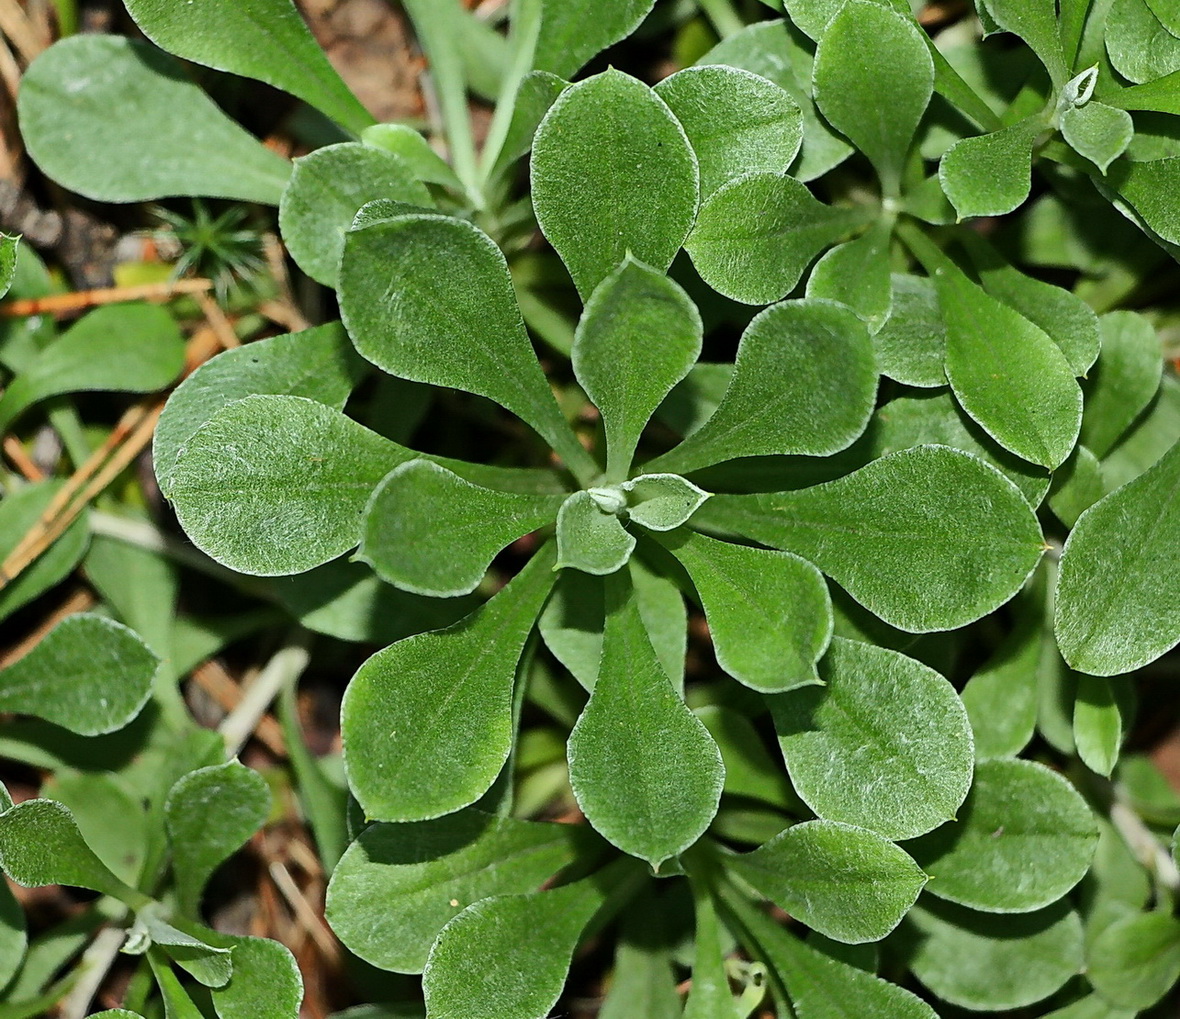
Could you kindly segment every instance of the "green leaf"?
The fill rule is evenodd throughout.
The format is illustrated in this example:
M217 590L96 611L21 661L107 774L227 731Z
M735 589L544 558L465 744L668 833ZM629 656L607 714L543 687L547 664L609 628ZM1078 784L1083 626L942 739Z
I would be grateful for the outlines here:
M359 353L391 375L486 396L514 412L545 437L573 470L595 475L599 470L568 428L531 347L516 301L504 256L488 236L467 222L436 215L404 215L352 231L346 236L339 287L342 318Z
M970 454L1000 471L1017 487L1032 506L1040 506L1053 479L1045 469L1035 466L1000 447L965 413L947 389L896 398L878 410L868 432L873 457L926 444L945 445Z
M1180 567L1180 543L1176 530L1180 525L1180 444L1175 445L1152 469L1093 505L1079 519L1065 545L1058 582L1055 628L1061 653L1072 668L1094 675L1108 676L1129 672L1151 662L1180 642L1180 597L1171 581Z
M1055 515L1070 528L1075 525L1082 513L1108 492L1102 465L1096 456L1084 446L1078 445L1069 459L1054 473L1053 483L1048 502Z
M1026 1007L1053 994L1083 968L1083 935L1080 917L1063 901L1040 911L1019 916L983 914L934 900L912 910L906 924L912 924L914 951L907 958L915 976L940 999L970 1010L995 1012Z
M913 633L958 628L987 614L1016 594L1038 562L1045 546L1035 516L1015 486L997 471L971 456L943 446L921 446L886 456L843 478L798 491L753 495L716 495L696 514L698 526L715 526L803 556L844 587L859 603L892 625Z
M1081 434L1082 442L1099 458L1105 457L1153 399L1159 389L1163 368L1161 344L1150 321L1133 311L1113 311L1100 318L1101 353L1087 387Z
M40 55L23 77L18 107L23 139L38 167L64 187L101 202L134 202L179 195L208 196L277 205L292 169L289 162L269 150L222 113L196 84L187 79L180 63L150 45L113 35L83 34L64 39Z
M530 150L538 127L558 97L571 86L569 82L558 76L542 71L534 71L524 77L516 94L511 121L504 140L503 147L494 167L498 173Z
M211 997L219 1019L297 1019L303 996L303 985L300 971L289 950L279 942L266 938L219 935L218 941L233 951L233 977L223 986L212 990Z
M848 305L865 321L871 334L877 333L890 315L892 296L889 256L892 227L888 221L880 220L858 238L833 248L823 255L812 270L807 283L806 294L807 298L826 298Z
M776 304L755 317L741 338L731 382L719 407L704 425L672 451L645 465L645 470L672 471L681 474L737 457L772 454L830 455L847 447L864 431L872 412L878 382L869 330L850 308L827 300L807 299Z
M1090 994L1065 1007L1046 1014L1045 1019L1135 1019L1136 1012L1112 1008L1096 995Z
M1082 413L1082 394L1065 354L1044 331L1013 308L990 295L953 268L939 271L935 278L946 325L946 375L961 405L998 443L1027 460L1054 469L1066 460L1078 439Z
M557 518L557 538L558 554L556 568L573 568L589 574L602 576L614 573L627 563L636 545L636 540L624 527L617 513L625 508L625 497L620 490L608 488L582 491L570 495L561 506Z
M466 1019L531 1019L548 1015L563 989L571 958L584 928L603 904L605 896L593 877L560 888L523 895L504 895L483 899L467 907L442 929L430 952L423 975L428 1017L462 1016Z
M977 760L1016 756L1031 741L1035 730L1037 710L1037 673L1040 662L1043 637L1042 620L1034 602L1021 594L1016 624L987 661L968 681L961 694L973 731Z
M755 953L769 965L784 988L794 1011L810 1019L845 1019L851 1015L861 1019L938 1019L930 1006L908 991L821 952L800 940L762 912L751 907L735 894L727 894L724 901L756 943Z
M934 283L929 278L903 274L891 274L891 312L873 338L878 367L884 375L908 385L920 387L941 387L947 384L944 366L945 356L946 330Z
M840 209L818 202L804 184L786 174L754 173L740 177L719 189L702 204L691 233L684 245L700 275L710 287L727 297L745 304L768 304L782 299L794 289L806 268L819 253L864 221L865 213L852 209Z
M0 989L6 988L23 965L27 944L27 935L24 911L10 890L6 882L0 881Z
M1070 107L1062 116L1061 131L1066 141L1074 150L1095 164L1099 171L1105 174L1111 162L1123 154L1134 136L1134 126L1131 116L1124 111L1097 101L1091 101L1082 106Z
M572 353L574 373L586 393L602 414L607 440L607 480L620 481L627 477L638 439L656 409L696 362L701 350L703 327L697 307L678 285L659 272L628 257L593 291L577 328Z
M563 501L563 496L499 492L467 481L443 467L421 458L397 466L376 488L366 508L363 535L357 557L370 564L381 579L414 593L436 597L452 597L473 592L478 586L494 557L513 540L554 521Z
M164 1019L203 1019L203 1014L185 990L169 964L167 957L159 951L149 951L147 956L164 1004Z
M772 759L759 732L745 715L733 709L711 705L694 709L720 748L725 768L724 792L730 795L755 799L779 808L788 809L798 805L781 766Z
M973 745L966 711L951 685L934 670L893 650L835 637L819 668L823 687L807 687L774 697L770 703L784 759L798 794L819 817L868 828L890 839L914 838L953 817L971 785Z
M823 578L814 566L793 554L721 542L685 529L655 536L687 569L704 608L718 662L727 673L759 692L780 692L819 682L815 664L827 649L833 625L830 601Z
M303 572L339 556L356 545L360 537L362 513L373 491L390 471L414 454L369 430L330 407L303 397L259 395L236 401L222 409L196 431L181 448L171 476L170 493L180 523L194 543L214 559L242 573L275 576Z
M729 985L724 963L725 949L722 939L722 930L709 887L703 882L692 880L691 884L694 904L695 934L691 985L684 1011L684 1019L743 1019Z
M1180 184L1180 155L1167 158L1144 161L1121 160L1112 166L1106 180L1133 208L1151 230L1172 244L1180 243L1180 215L1168 198Z
M350 949L371 964L394 972L421 973L431 946L440 929L468 905L491 896L535 891L596 841L586 826L535 823L466 810L434 820L405 825L375 824L365 829L345 853L334 871L328 891L326 914L335 932ZM388 909L389 902L398 902L396 911Z
M149 833L150 818L142 798L137 798L120 776L62 768L53 775L52 780L43 784L40 794L68 807L84 839L97 856L116 876L132 885L139 883L148 854L163 841L162 834ZM118 825L112 824L112 818L118 818Z
M1041 764L1026 760L1004 759L981 762L976 766L974 783L958 818L906 847L931 878L929 893L967 907L998 913L1023 913L1037 910L1058 900L1084 877L1094 853L1099 831L1087 803L1065 778Z
M47 799L34 799L24 801L0 814L0 867L18 884L29 887L59 884L90 889L120 899L132 906L139 906L148 901L117 878L98 858L83 839L69 810L63 805Z
M428 140L417 130L405 124L395 123L381 123L370 126L360 133L364 144L393 154L409 169L411 178L419 181L437 184L463 195L464 186L451 167L431 146Z
M636 1015L649 1019L682 1019L683 1012L677 980L673 971L673 949L679 949L682 929L676 918L668 917L668 896L661 897L657 886L649 884L630 904L620 923L609 987L598 1014L598 1019L633 1019ZM660 890L668 891L666 883Z
M207 882L219 865L240 848L265 823L271 807L271 794L265 781L259 773L236 762L191 771L171 788L165 806L165 818L177 882L177 894L181 909L193 918L198 915L203 891Z
M189 4L166 0L128 0L127 9L147 37L159 46L180 57L222 71L257 79L304 100L350 131L358 132L374 122L372 117L350 91L318 45L294 4L287 0L238 0L230 7L201 3Z
M613 69L577 83L558 98L536 132L532 156L533 203L540 228L564 261L584 301L628 254L662 272L669 267L692 227L699 199L698 164L685 132L662 99L642 82Z
M711 495L694 484L676 474L644 474L618 486L626 494L628 519L650 530L660 532L670 531L685 524Z
M489 788L509 756L513 737L512 704L516 668L533 625L554 581L552 551L538 552L523 570L488 603L452 627L408 637L375 654L362 665L346 691L342 709L344 760L350 787L368 817L381 820L408 821L431 819L471 804ZM445 691L435 684L439 675L447 676Z
M934 65L921 32L911 19L879 4L852 0L842 6L823 31L816 51L813 75L815 101L827 120L851 141L869 159L880 177L885 196L899 195L903 168L916 130L934 91Z
M1099 320L1091 308L1072 292L1025 275L1014 268L981 241L973 239L967 244L984 288L990 295L1005 303L1041 329L1061 350L1069 362L1075 376L1085 376L1098 357L1101 345Z
M757 891L809 927L841 943L856 944L877 941L891 932L913 905L927 878L905 851L873 831L837 822L820 820L794 825L751 853L728 858L726 863Z
M727 65L755 73L772 81L784 89L801 109L803 137L802 149L792 175L801 181L808 181L823 175L848 157L853 150L819 115L811 94L813 55L810 42L784 20L755 22L723 39L698 62L702 65Z
M98 615L76 614L63 619L23 657L0 672L0 711L32 715L84 736L95 736L120 730L139 714L149 697L160 660L133 631L118 623Z
M30 366L15 377L0 398L0 431L7 430L15 419L31 405L55 395L81 391L112 391L144 393L163 389L179 375L184 365L184 343L176 322L166 310L156 305L134 303L111 305L92 311L37 356Z
M1113 0L1104 23L1106 50L1112 64L1124 77L1139 83L1152 82L1180 69L1180 39L1167 30L1150 5L1143 0Z
M11 236L0 232L0 297L4 297L12 286L17 270L18 247L21 239L19 235Z
M190 374L170 396L154 433L152 456L158 482L165 497L171 496L171 477L182 448L198 429L227 404L251 395L289 395L309 398L341 411L351 391L363 376L365 365L355 351L339 322L277 336L225 351Z
M1137 1011L1148 1008L1164 997L1180 977L1180 922L1164 910L1146 913L1135 913L1117 920L1098 935L1088 947L1086 972L1088 978L1101 998L1113 1006Z
M342 143L321 148L294 161L294 169L280 204L279 223L283 238L292 257L305 273L328 286L335 288L346 236L359 209L371 200L382 199L429 207L433 203L427 188L414 175L410 166L400 158L384 150L357 143Z
M1180 94L1175 87L1180 80L1180 70L1176 70L1159 78L1103 95L1107 102L1119 108L1135 111L1154 111L1163 113L1180 114Z
M968 137L956 142L942 158L939 168L939 178L944 192L954 206L960 220L980 216L1000 216L1013 211L1027 199L1031 186L1031 155L1033 146L1041 128L1038 118L1033 117L985 135Z
M1055 87L1060 88L1070 76L1062 50L1058 27L1056 0L983 0L984 6L998 28L1016 35L1023 39L1036 54L1049 73Z
M700 169L701 197L705 198L730 181L748 172L785 173L799 151L803 135L801 109L789 93L776 83L750 71L719 65L696 65L665 78L654 88L682 125L696 155Z
M621 0L604 8L593 0L541 0L542 19L535 50L534 67L568 78L583 67L596 54L629 36L652 9L655 0Z
M223 987L230 980L234 968L230 949L211 944L202 938L175 927L160 918L160 904L152 902L138 911L135 923L128 936L124 949L129 954L142 954L150 948L154 951L158 947L170 959L207 988ZM191 929L202 930L193 924Z
M846 0L785 0L785 6L792 23L813 40L819 42L828 26L845 5ZM875 5L887 9L891 8L898 13L905 13L906 4L904 0L881 0Z
M1118 759L1123 733L1122 717L1109 680L1103 677L1080 676L1074 708L1073 724L1074 740L1078 755L1091 770L1109 778Z
M619 849L648 861L655 870L693 844L702 835L717 811L725 772L719 750L705 728L677 694L654 651L631 592L629 577L607 580L607 605L602 661L592 695L570 736L568 746L570 782L580 807L594 828Z
M1146 0L1147 5L1155 16L1169 33L1180 38L1180 12L1165 0Z

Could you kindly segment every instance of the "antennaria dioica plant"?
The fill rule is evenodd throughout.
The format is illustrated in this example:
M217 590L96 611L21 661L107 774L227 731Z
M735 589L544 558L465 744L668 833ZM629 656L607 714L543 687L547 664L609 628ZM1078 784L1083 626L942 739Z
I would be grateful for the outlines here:
M338 296L339 320L231 350L194 372L174 393L155 433L155 474L191 542L231 571L281 580L289 608L310 629L367 640L380 614L399 637L364 661L343 695L343 766L353 803L347 850L331 824L312 818L331 877L327 918L348 949L378 969L421 976L428 1019L543 1019L560 1002L578 946L613 946L603 1017L749 1015L930 1017L936 1008L1113 1018L1153 1009L1180 977L1177 875L1163 830L1180 822L1180 801L1155 792L1143 757L1119 753L1134 715L1131 674L1179 643L1180 393L1160 354L1165 312L1138 313L1146 273L1175 273L1180 175L1180 18L1154 0L983 0L973 19L932 38L904 2L788 0L742 20L727 3L701 4L724 38L697 62L652 85L591 59L640 28L651 0L512 2L497 104L481 146L470 122L469 14L453 0L404 2L428 58L448 159L406 124L375 124L334 72L287 0L239 0L233 5L125 0L149 43L88 35L61 41L29 68L19 102L23 135L37 163L60 184L101 202L202 195L272 206L295 264ZM281 947L219 935L199 923L203 882L266 816L254 772L212 759L176 780L162 806L175 878L147 886L107 872L60 803L42 798L0 813L0 862L17 882L81 884L125 904L130 950L146 952L168 1014L295 1015L298 990L265 1000ZM347 138L287 162L226 117L166 53L280 87L313 107ZM72 726L68 705L39 699L33 654L0 677L0 706ZM433 422L464 413L512 440L422 444L406 402ZM575 824L534 819L568 790ZM686 636L700 608L716 668ZM325 782L308 760L301 786ZM211 811L194 821L185 794Z

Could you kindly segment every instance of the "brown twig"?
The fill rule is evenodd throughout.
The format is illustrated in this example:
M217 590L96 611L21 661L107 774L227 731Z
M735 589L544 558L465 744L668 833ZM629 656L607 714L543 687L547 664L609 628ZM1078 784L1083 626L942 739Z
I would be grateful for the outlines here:
M242 688L217 662L210 660L193 670L192 677L198 686L224 711L228 713L238 706L242 699ZM279 758L286 758L286 748L281 729L276 720L269 714L263 716L254 733L263 744Z
M22 444L15 436L10 435L3 438L3 452L26 480L33 482L45 480L45 474L32 459L25 450Z
M40 37L27 14L16 0L0 0L0 30L12 43L25 63L31 63L47 46L47 42Z
M340 960L340 946L317 911L304 895L283 863L277 860L270 860L268 864L268 872L277 889L287 902L300 927L304 929L314 942L325 960L336 965Z
M79 588L74 591L53 611L40 622L37 627L20 641L0 655L0 669L21 658L35 646L60 622L68 616L88 610L96 604L97 599L91 591L85 588Z
M196 299L208 324L213 331L223 349L227 350L241 346L241 342L234 330L233 325L219 304L205 292L196 294Z
M22 317L39 314L51 314L57 316L64 316L77 313L97 306L135 300L166 300L181 294L205 294L213 287L212 281L205 279L181 279L167 282L79 291L36 298L14 300L0 305L0 317Z

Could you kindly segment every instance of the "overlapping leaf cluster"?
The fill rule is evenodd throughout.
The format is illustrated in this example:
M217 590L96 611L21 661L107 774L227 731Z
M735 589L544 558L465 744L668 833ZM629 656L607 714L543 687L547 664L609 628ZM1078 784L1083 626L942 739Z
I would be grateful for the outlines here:
M155 440L156 475L191 541L221 564L253 575L334 578L337 613L380 604L400 612L399 637L364 663L346 690L342 722L347 782L365 821L332 876L328 919L349 948L379 968L423 975L427 1015L539 1019L558 1001L576 947L618 918L615 984L602 1014L619 1016L641 992L656 1016L681 1014L673 980L677 908L696 917L690 1018L728 1016L761 997L755 972L723 961L736 941L765 967L773 999L802 1015L932 1016L926 1000L877 974L880 940L892 973L910 973L935 997L965 1009L1000 1012L1051 999L1063 1017L1148 1009L1180 975L1180 929L1169 911L1167 857L1149 826L1174 824L1171 804L1147 822L1126 804L1142 786L1131 773L1110 787L1129 713L1122 679L1180 643L1175 527L1180 399L1150 320L1119 305L1117 258L1099 242L995 236L960 221L1013 212L1044 184L1030 214L1064 220L1070 203L1133 220L1148 258L1175 255L1174 141L1154 117L1179 114L1180 35L1153 3L985 0L979 18L1026 45L994 49L937 47L901 2L787 0L785 18L753 24L653 88L613 68L569 84L590 57L633 30L653 4L516 3L502 98L480 156L464 127L470 76L449 41L464 16L456 4L407 4L440 84L451 164L404 125L371 125L283 2L252 0L223 22L197 5L127 0L147 36L180 56L286 88L359 137L285 164L225 118L162 52L134 42L78 39L51 49L30 71L20 110L32 153L63 184L106 201L204 193L275 204L288 251L308 276L337 290L342 321L231 351L194 373L173 395ZM394 402L429 386L485 397L525 423L509 466L418 452L386 416L360 421L348 401L363 381ZM530 221L508 200L513 162L530 150L531 211L582 304L572 336L545 329L544 301L528 279ZM56 808L20 806L0 821L67 848L68 874L0 845L4 868L21 882L65 881L116 894ZM513 812L530 751L546 739L587 824L537 823ZM174 948L203 939L195 979L231 988L215 937L177 928L141 900L130 901L167 999ZM685 687L686 600L702 608L723 680ZM207 871L199 831L174 830L182 909L194 910ZM147 124L148 160L88 166L75 153ZM1105 280L1072 293L1019 270L1009 257ZM183 108L209 162L176 161L170 125ZM1090 769L1075 783L1025 749L1036 740ZM525 324L569 358L573 380L542 367ZM1128 837L1154 845L1155 888L1132 858ZM770 900L812 933L804 940L756 907ZM507 548L514 575L499 591L488 569ZM1008 95L988 81L1020 65L1022 87ZM525 730L526 700L557 724ZM736 337L733 362L699 360ZM785 775L761 743L770 731L782 752ZM977 669L969 659L989 639L994 653Z

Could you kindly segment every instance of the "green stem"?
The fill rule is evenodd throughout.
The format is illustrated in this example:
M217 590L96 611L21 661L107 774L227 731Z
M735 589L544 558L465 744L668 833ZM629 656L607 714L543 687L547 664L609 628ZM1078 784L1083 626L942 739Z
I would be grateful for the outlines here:
M745 23L733 7L729 0L698 0L698 4L709 20L718 34L722 39L737 33L746 27Z
M460 53L455 42L459 29L457 19L468 16L458 5L457 0L403 0L403 6L411 18L416 33L428 60L454 170L469 192L469 197L476 208L481 210L484 205L478 171L475 146L468 104L466 78Z
M56 10L58 26L58 34L61 39L77 33L79 26L77 0L54 0L54 5Z
M485 187L494 173L511 125L520 85L533 68L542 19L542 0L514 0L511 21L511 37L513 49L513 59L501 90L480 161L480 183Z
M924 231L909 221L902 219L896 224L895 233L902 241L930 276L934 276L939 270L957 267L953 260L948 256L926 235Z

